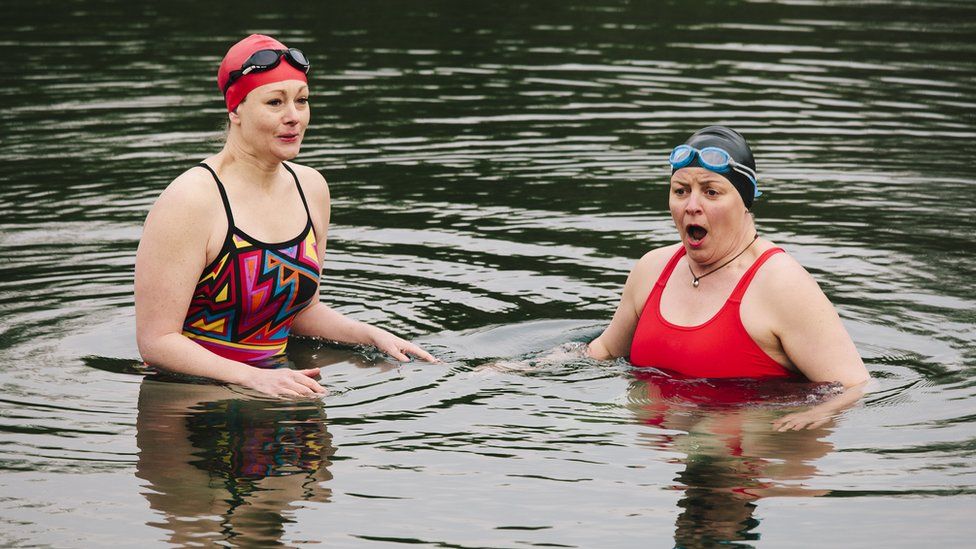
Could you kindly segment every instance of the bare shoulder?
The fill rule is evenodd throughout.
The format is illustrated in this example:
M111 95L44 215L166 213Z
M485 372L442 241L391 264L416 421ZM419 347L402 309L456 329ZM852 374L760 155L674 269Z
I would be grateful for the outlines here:
M318 170L304 165L288 162L288 166L292 168L299 180L302 189L313 203L318 203L329 200L329 190L327 182L325 178Z
M672 245L656 248L644 254L638 261L630 273L624 288L623 299L630 302L635 313L639 315L655 283L660 276L669 261L683 244L678 243Z
M638 261L632 271L631 276L641 280L650 278L652 281L657 279L669 261L680 248L683 244L679 243L654 249L644 254Z
M150 261L156 271L163 262L169 266L197 261L191 265L194 269L201 268L207 253L207 245L213 237L227 233L227 221L219 191L210 173L203 168L193 167L175 178L160 195L150 210L145 222L136 263Z
M152 209L151 215L162 215L168 218L191 218L198 219L205 215L211 215L222 209L222 202L219 192L211 174L203 168L193 167L184 172L171 182L158 198Z
M294 172L297 177L302 190L306 198L312 220L318 239L325 239L331 216L331 200L328 185L323 175L313 168L289 162L287 164Z
M750 290L754 288L761 289L760 298L772 305L790 311L801 311L803 307L796 307L796 305L826 299L818 283L808 271L794 258L789 253L779 253L771 256L757 273L753 282L750 286Z

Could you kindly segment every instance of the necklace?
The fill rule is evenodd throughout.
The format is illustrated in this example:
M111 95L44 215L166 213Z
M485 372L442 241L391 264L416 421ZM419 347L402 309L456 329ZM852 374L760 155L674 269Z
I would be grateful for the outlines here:
M688 261L688 268L693 277L692 285L696 288L699 286L699 281L703 278L721 269L729 264L739 257L749 249L758 238L758 232L754 236L754 237L746 247L732 258L718 267L707 272L699 276L696 276L690 265L690 261Z

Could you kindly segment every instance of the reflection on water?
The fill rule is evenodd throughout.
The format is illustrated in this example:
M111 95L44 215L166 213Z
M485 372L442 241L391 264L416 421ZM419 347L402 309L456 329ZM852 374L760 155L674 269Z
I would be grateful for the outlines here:
M140 385L136 441L140 452L135 475L147 482L145 495L152 509L161 513L163 519L152 524L169 532L168 542L179 546L198 545L204 546L245 540L250 544L267 546L278 542L296 507L303 502L328 502L332 492L321 484L331 479L329 458L335 450L328 432L324 406L320 401L286 402L267 400L245 399L223 387L157 381L148 378Z
M818 429L782 433L771 430L770 425L782 412L770 406L769 401L778 399L796 405L813 394L809 385L791 388L782 383L778 389L719 379L711 384L687 383L657 375L637 374L628 394L629 407L639 422L671 431L675 434L641 433L656 448L679 453L677 461L684 466L670 488L683 493L677 505L682 510L676 520L674 539L677 547L712 547L719 544L760 539L759 519L754 516L761 499L769 497L813 497L828 494L829 490L810 488L805 483L817 477L816 461L833 452L834 446L827 438L835 425L833 421ZM724 400L714 404L717 393L725 394ZM756 399L761 395L775 398Z
M6 61L0 99L4 154L0 179L0 545L148 545L264 542L298 546L315 539L346 547L371 541L449 547L708 545L802 546L805 539L850 547L964 545L976 537L976 471L971 458L976 399L976 310L971 243L976 227L970 164L976 106L976 5L967 0L861 2L839 1L520 1L487 2L344 0L274 9L253 0L151 3L37 0L31 9L5 12L5 43L19 53ZM332 392L319 403L272 403L214 386L147 381L135 348L131 286L134 253L147 208L171 179L216 149L225 113L213 79L226 46L248 32L276 33L312 56L313 119L299 161L321 170L330 182L333 211L321 298L348 315L419 339L446 363L395 365L369 353L297 340L288 353L296 368L324 366L323 381ZM676 241L663 190L668 149L695 129L714 122L734 125L748 137L756 153L764 199L755 208L759 231L806 265L833 301L877 382L877 390L822 431L772 434L767 424L795 404L824 397L823 387L664 387L636 377L627 364L597 364L573 355L571 345L594 337L612 314L628 271L646 250ZM751 404L708 407L747 395Z

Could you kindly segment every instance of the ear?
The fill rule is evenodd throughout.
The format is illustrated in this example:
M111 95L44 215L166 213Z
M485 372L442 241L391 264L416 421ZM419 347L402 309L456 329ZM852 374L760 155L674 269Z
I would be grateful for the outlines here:
M228 117L231 125L240 125L241 122L239 114L237 112L237 107L232 111L228 112Z

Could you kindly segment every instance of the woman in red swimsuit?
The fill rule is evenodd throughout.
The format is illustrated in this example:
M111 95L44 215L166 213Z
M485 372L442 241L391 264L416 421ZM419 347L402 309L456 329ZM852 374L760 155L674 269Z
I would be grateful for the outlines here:
M270 395L293 397L325 393L315 378L319 369L296 370L252 367L284 355L289 334L296 333L345 342L371 345L399 360L408 360L408 354L435 362L434 358L417 346L383 330L346 317L319 301L319 283L330 216L330 195L325 179L314 169L286 162L298 155L310 116L307 74L310 65L303 53L265 35L251 35L231 47L218 68L217 83L228 111L229 129L223 150L177 177L158 199L148 215L136 259L135 296L138 347L145 362L162 369L242 385Z
M754 157L742 135L724 126L710 126L699 131L672 151L669 208L682 242L648 252L639 260L626 281L621 301L608 328L587 347L590 356L599 359L629 356L635 366L650 366L686 377L713 378L804 378L817 382L838 382L848 389L839 396L808 411L783 417L776 424L781 429L796 429L822 425L834 412L855 402L869 376L856 349L831 303L805 269L783 250L757 234L750 208L758 192Z

